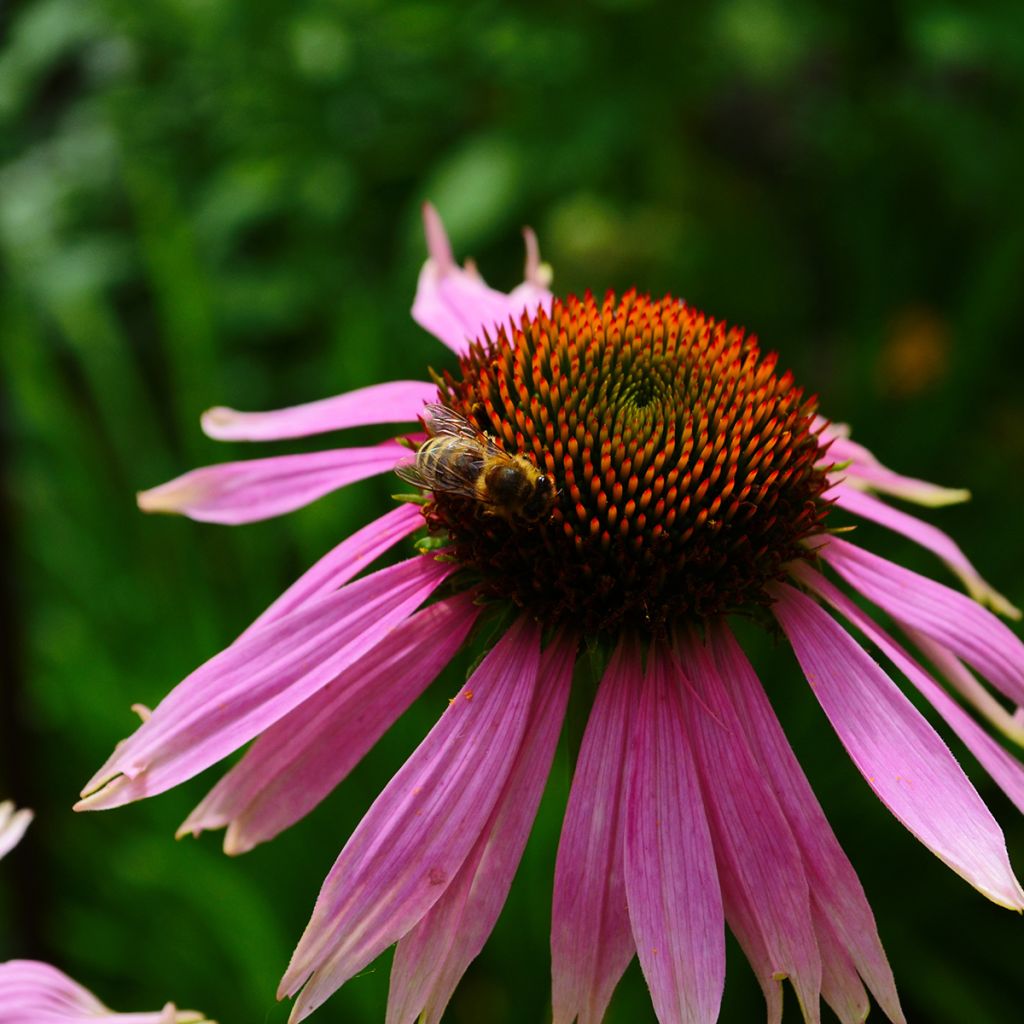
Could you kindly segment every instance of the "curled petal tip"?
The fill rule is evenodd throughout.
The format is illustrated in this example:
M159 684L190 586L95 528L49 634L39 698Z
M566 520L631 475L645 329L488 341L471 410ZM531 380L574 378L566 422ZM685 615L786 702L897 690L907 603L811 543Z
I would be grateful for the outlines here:
M142 722L146 722L152 715L152 710L144 704L136 703L131 705L130 710L136 714L140 718Z
M973 598L981 604L1006 618L1019 621L1022 617L1021 610L1000 593L986 584L969 585L969 590Z
M223 844L223 851L227 856L236 857L251 851L257 845L237 827L234 821L228 825Z
M429 258L434 262L440 271L446 271L454 265L454 259L450 243L437 209L428 201L423 203L422 214Z
M524 275L524 281L539 288L547 289L550 285L553 278L553 270L549 263L541 262L538 239L532 227L526 226L522 229L526 252Z
M216 406L206 410L201 414L200 421L203 432L208 436L214 439L219 439L221 433L233 424L238 416L237 410L222 406Z
M941 507L968 502L972 497L971 490L963 488L947 488L937 487L926 496L917 499L923 505L934 507Z
M119 770L95 776L83 789L80 794L80 798L73 806L73 811L88 811L104 809L119 805L119 800L110 801L112 796L116 796L125 783L129 781L129 776L126 772Z

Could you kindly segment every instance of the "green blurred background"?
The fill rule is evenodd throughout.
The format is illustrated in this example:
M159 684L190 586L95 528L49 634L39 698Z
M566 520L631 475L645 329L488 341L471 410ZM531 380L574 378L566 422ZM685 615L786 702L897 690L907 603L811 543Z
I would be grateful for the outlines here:
M272 993L328 867L365 808L433 721L456 676L436 685L325 805L276 841L236 861L222 856L217 835L174 843L174 830L220 769L152 801L105 814L73 815L75 793L134 723L131 702L155 703L178 679L225 644L290 581L345 534L389 506L390 480L355 485L285 519L234 529L139 515L132 494L198 464L256 453L203 439L196 418L214 403L257 409L289 404L454 362L407 314L423 252L417 207L428 196L442 209L458 253L475 257L492 282L507 289L521 276L520 225L536 226L559 292L630 287L678 293L715 314L747 325L890 465L975 492L973 504L928 516L954 533L996 585L1024 605L1024 415L1020 339L1024 293L1024 8L1018 3L629 2L500 3L411 0L41 0L0 6L0 423L3 492L0 504L0 792L39 812L22 847L0 866L0 955L51 959L119 1009L155 1007L168 997L232 1024L286 1020ZM844 756L788 654L753 638L765 682L874 906L911 1021L1001 1024L1019 1018L1023 943L1019 918L990 905L909 837L875 800ZM449 1009L451 1022L542 1022L549 1013L547 936L552 868L569 768L562 753L507 910ZM349 984L315 1019L352 1022L383 1020L388 958ZM733 947L722 1020L728 1024L762 1019L761 994ZM1018 868L1024 868L1024 830L1012 807L965 756L965 763L1005 827ZM615 995L610 1022L654 1020L635 964ZM885 554L946 579L941 567L906 543L865 526L860 535Z

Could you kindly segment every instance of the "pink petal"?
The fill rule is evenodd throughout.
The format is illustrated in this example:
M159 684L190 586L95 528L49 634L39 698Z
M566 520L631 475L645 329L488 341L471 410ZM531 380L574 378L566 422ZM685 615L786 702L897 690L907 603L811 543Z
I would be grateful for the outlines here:
M904 623L900 622L900 627L912 642L932 663L946 681L980 714L995 728L1018 746L1024 746L1024 721L1019 708L1012 712L1006 709L956 656L940 644Z
M871 1006L869 998L859 974L843 943L835 933L831 920L819 910L815 915L817 938L822 964L822 996L832 1008L842 1024L862 1024L868 1017ZM901 1013L898 1019L903 1019Z
M242 637L294 611L308 602L337 590L401 540L423 526L424 522L419 506L410 504L401 504L383 516L352 534L323 557L279 597L248 627Z
M901 646L826 579L807 565L801 565L797 571L798 577L836 609L882 651L913 684L949 725L1018 808L1024 813L1024 767L978 725L923 669Z
M475 844L500 795L518 751L535 692L539 660L539 631L524 618L511 627L488 655L424 741L380 795L353 834L326 879L310 921L279 988L279 998L301 990L290 1019L302 1020L348 979L413 927L444 893Z
M7 855L21 840L34 816L33 812L26 808L16 811L13 801L2 801L0 805L0 859Z
M235 525L271 518L298 509L343 486L372 476L392 471L400 460L409 456L408 449L392 441L370 447L358 447L218 464L196 469L159 486L137 494L138 505L143 511L181 514L198 521Z
M504 904L536 814L553 759L567 704L577 640L563 637L554 641L542 654L536 695L520 750L498 802L476 844L443 896L397 946L392 968L386 1024L437 1024L469 963L479 954L492 930Z
M683 667L697 697L682 702L701 783L721 882L726 917L754 967L769 1006L769 1021L782 1019L780 979L790 978L807 1021L820 1021L821 965L811 910L810 893L800 850L782 811L745 740L743 723L728 695L709 650L693 635L682 643Z
M259 736L247 753L219 782L182 825L178 835L228 826L224 850L231 855L247 852L302 818L342 781L367 752L447 664L461 646L479 612L470 595L460 595L421 610L341 674Z
M882 465L868 449L833 430L826 430L822 435L823 441L832 441L828 454L828 460L841 466L833 475L837 481L841 480L858 487L892 495L924 506L937 507L960 503L970 499L970 491L963 489L952 489L898 474Z
M196 670L169 694L130 738L122 742L85 788L76 810L109 808L164 791L208 767L259 734L326 685L344 669L386 638L450 573L453 567L421 555L363 578L245 636Z
M509 295L489 288L476 273L461 269L455 264L447 237L436 210L429 204L425 204L423 212L429 257L420 275L411 315L416 321L459 355L467 353L471 341L482 339L485 333L493 336L500 327L508 327L510 320L518 322L524 312L533 318L540 304L550 311L551 293L534 281Z
M1002 831L940 737L880 668L840 626L810 598L786 585L774 585L771 592L778 602L772 608L794 650L813 691L855 765L888 809L940 859L993 901L1013 909L1024 909L1024 897L1010 867Z
M1007 627L988 611L958 592L832 536L819 551L820 556L864 596L901 621L929 636L967 661L1006 696L1018 703L1024 702L1024 645Z
M219 440L263 441L302 437L356 426L415 422L426 403L437 400L437 386L431 383L416 381L391 381L329 398L287 408L261 413L243 412L224 407L214 407L204 413L201 420L203 430L209 437Z
M523 233L526 250L526 256L524 272L524 281L509 294L509 298L516 303L521 303L526 314L532 318L540 307L549 311L552 298L549 288L552 277L551 266L541 261L538 241L535 232L530 228L524 228Z
M1022 612L983 579L952 538L937 528L890 506L866 493L842 484L832 485L826 498L834 498L839 506L854 514L878 523L907 537L937 555L963 582L974 599L1011 618L1019 619Z
M723 906L713 848L693 755L687 737L680 680L665 651L653 645L648 651L646 674L641 687L633 692L635 725L627 752L626 818L624 874L629 916L639 959L660 1024L715 1024L724 987L725 951Z
M588 720L571 785L555 867L552 930L553 1024L600 1024L615 987L636 951L629 920L623 871L623 841L625 822L625 768L630 741L630 714L642 676L640 651L625 641L620 641L605 671Z
M827 924L891 1021L904 1024L892 973L877 933L874 916L854 870L836 838L787 739L750 662L724 622L710 626L710 643L723 687L736 710L746 740L774 794L799 846L810 887L812 910L823 963L823 995L834 1006L826 980L831 976L841 977L842 966L830 962L829 953L835 944L823 933Z
M71 1024L78 1021L98 1022L109 1021L118 1024L203 1024L207 1018L195 1011L178 1011L169 1002L162 1010L145 1013L117 1013L108 1009L93 994L53 966L39 961L25 960L11 960L0 964L0 1024Z

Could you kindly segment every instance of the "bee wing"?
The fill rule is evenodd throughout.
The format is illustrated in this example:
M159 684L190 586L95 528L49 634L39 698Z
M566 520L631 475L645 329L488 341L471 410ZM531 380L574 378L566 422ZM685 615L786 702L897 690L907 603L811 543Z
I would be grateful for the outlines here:
M404 481L418 488L427 490L431 489L431 485L419 468L415 457L403 459L395 466L395 472L398 477Z
M457 412L439 404L430 404L425 407L425 417L431 436L448 436L464 438L471 441L478 442L485 436L470 423L467 419Z
M481 431L459 413L440 404L432 404L425 407L428 428L434 437L458 437L474 443L487 457L509 462L514 461L514 457L496 444L489 435Z
M480 498L477 483L485 466L485 451L480 444L462 439L440 437L429 439L414 460L402 460L395 468L396 474L403 480L423 490L448 493L473 498Z

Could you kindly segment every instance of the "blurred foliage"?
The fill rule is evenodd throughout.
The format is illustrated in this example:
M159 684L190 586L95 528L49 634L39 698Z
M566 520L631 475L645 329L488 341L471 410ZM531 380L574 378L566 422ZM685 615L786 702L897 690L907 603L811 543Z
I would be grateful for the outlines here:
M1024 7L1012 0L820 3L743 0L679 4L618 0L507 4L450 0L40 0L0 6L0 434L4 491L0 505L0 792L39 811L24 845L0 866L0 954L50 958L118 1008L157 1007L166 997L232 1022L285 1021L273 991L327 869L365 807L430 725L455 679L441 680L311 818L238 862L223 857L214 837L174 844L172 833L218 771L155 800L103 815L72 815L74 794L134 722L129 703L155 703L172 684L227 642L317 555L389 503L386 479L354 486L288 518L234 530L138 515L132 493L199 463L247 455L202 439L196 416L211 404L272 408L451 363L451 357L407 317L422 251L417 204L431 196L447 219L458 253L473 255L494 283L509 288L520 273L519 225L534 224L561 291L630 287L671 292L752 329L888 462L920 476L973 489L973 504L937 514L999 588L1024 604L1024 402L1021 398L1024 135ZM874 904L910 1020L1005 1024L1019 1009L1021 930L1014 916L991 906L916 844L871 796L833 738L788 655L752 637L767 686ZM553 858L569 771L563 755L504 917L450 1007L452 1022L544 1021L547 1010L547 933ZM387 989L386 962L351 982L316 1019L380 1021ZM733 948L722 1021L759 1020L761 995ZM614 999L611 1022L654 1020L635 964ZM976 771L977 784L1004 824L1019 868L1024 866L1024 831L1009 803ZM876 549L938 574L926 555L865 527Z

